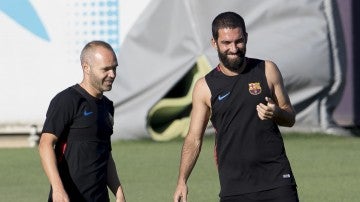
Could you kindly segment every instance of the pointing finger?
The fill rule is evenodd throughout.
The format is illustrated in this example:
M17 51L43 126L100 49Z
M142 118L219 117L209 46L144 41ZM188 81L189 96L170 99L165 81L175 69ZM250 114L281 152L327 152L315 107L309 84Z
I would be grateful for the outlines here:
M275 104L273 100L269 97L265 97L265 99L268 103L269 104Z

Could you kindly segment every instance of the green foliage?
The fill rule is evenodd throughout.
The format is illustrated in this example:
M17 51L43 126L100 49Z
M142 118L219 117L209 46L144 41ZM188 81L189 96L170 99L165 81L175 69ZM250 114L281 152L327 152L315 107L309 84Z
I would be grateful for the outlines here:
M287 154L290 161L297 181L300 201L311 202L319 202L358 201L360 195L358 191L360 187L360 138L350 137L338 137L315 134L308 135L302 134L285 134L284 138ZM113 143L113 154L128 202L144 201L165 202L172 201L172 197L176 184L182 144L182 138L168 142L155 142L151 140L127 141L118 141ZM24 148L22 149L0 149L0 191L1 201L24 201L31 202L46 201L49 188L49 184L41 166L37 148ZM218 201L219 185L215 162L213 156L214 140L213 136L206 136L204 140L201 154L189 180L189 201L200 202ZM110 199L114 201L112 194Z

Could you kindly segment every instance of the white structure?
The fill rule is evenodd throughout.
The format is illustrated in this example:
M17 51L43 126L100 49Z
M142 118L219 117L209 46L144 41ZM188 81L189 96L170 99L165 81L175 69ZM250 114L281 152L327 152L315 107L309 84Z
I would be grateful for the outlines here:
M58 92L80 81L82 76L79 60L80 50L87 41L98 39L108 41L118 53L119 65L117 78L112 91L106 94L114 101L116 107L115 118L114 138L139 138L152 136L149 132L152 126L149 119L158 117L148 116L151 109L166 96L182 79L190 80L195 78L183 78L194 68L205 63L211 68L217 65L217 53L210 45L212 20L218 13L231 10L240 13L246 21L249 35L247 56L273 60L281 70L292 102L298 112L296 126L290 130L320 131L330 133L337 128L332 118L332 114L342 95L345 78L344 69L346 65L341 28L335 0L307 0L291 1L283 0L263 1L229 0L220 2L215 0L151 0L133 1L129 0L49 1L32 0L34 1L1 1L0 6L0 41L2 45L0 61L0 81L2 95L0 113L0 133L30 132L32 124L41 128L50 99ZM188 104L184 104L181 115L168 117L160 116L169 123L188 116Z

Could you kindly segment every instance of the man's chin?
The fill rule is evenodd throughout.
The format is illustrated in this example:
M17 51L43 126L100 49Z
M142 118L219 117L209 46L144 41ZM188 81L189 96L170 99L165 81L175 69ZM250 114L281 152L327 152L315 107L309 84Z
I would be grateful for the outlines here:
M110 91L112 88L112 86L105 86L103 89L104 93L106 91Z
M228 68L233 71L237 71L240 70L244 62L244 60L234 63L230 63L228 64Z

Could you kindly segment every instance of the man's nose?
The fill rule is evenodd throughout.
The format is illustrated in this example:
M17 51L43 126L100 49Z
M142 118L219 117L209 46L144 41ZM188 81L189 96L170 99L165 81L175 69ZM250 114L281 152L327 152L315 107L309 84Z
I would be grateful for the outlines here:
M116 71L114 70L110 70L108 76L112 78L115 78L116 76Z
M232 53L237 53L238 51L238 46L237 48L236 44L230 44L229 47L229 51Z

